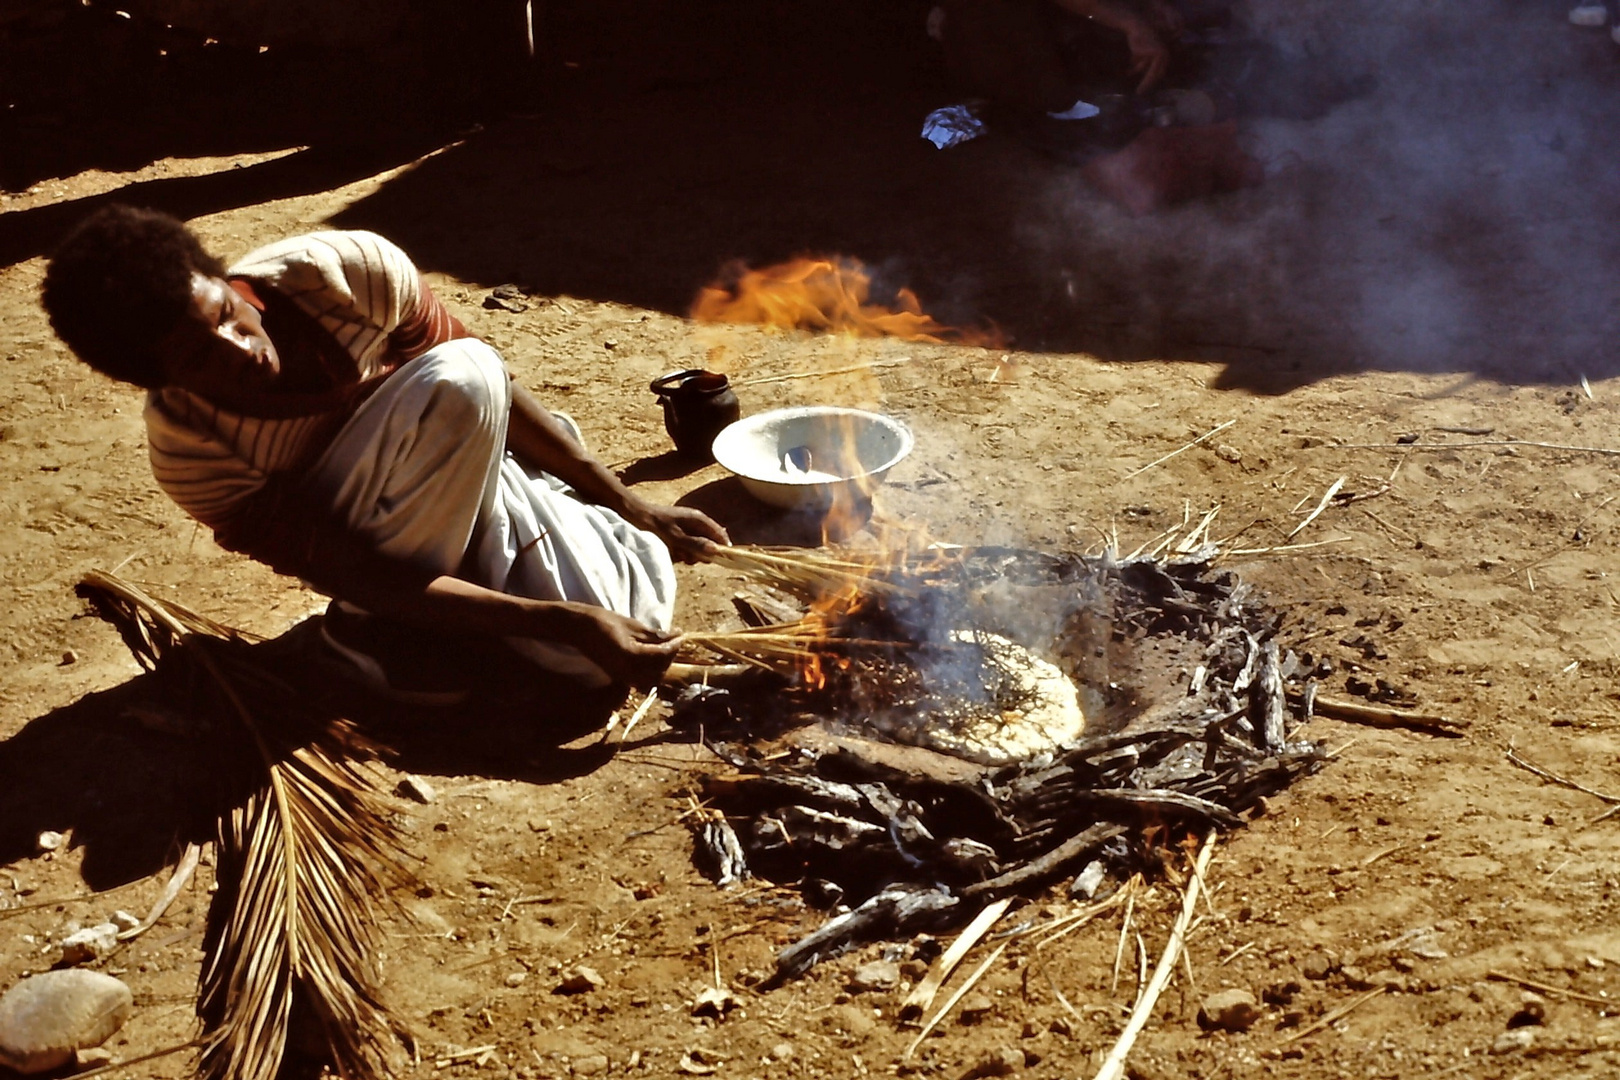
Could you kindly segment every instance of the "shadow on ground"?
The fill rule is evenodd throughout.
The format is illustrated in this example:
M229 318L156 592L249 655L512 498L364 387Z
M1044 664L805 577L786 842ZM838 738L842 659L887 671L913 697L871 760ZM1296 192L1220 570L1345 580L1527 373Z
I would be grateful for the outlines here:
M186 842L213 840L217 818L261 773L247 732L182 652L167 654L156 671L37 717L12 738L0 741L0 866L36 856L38 835L47 830L69 834L73 845L84 849L83 877L97 892L154 874L170 863ZM270 641L243 647L255 662L289 682L314 717L348 717L397 769L426 776L471 775L544 784L584 775L607 763L615 749L607 744L570 745L598 730L624 698L623 690L587 692L528 668L520 674L486 659L478 670L479 693L454 708L416 709L378 703L308 661L315 622L309 621ZM272 712L259 717L269 730L292 730Z
M1607 39L1577 37L1553 9L1492 0L1464 25L1414 0L1365 0L1332 18L1335 43L1382 78L1378 92L1314 120L1251 120L1246 135L1269 167L1266 186L1135 219L1101 201L1075 171L1002 136L939 153L917 136L927 111L959 99L922 29L926 0L876 5L840 0L818 5L732 0L676 5L553 3L547 46L556 65L534 89L478 99L487 122L346 211L336 224L375 229L399 241L422 265L479 285L506 284L684 314L697 290L735 260L758 265L805 253L847 254L874 267L879 293L909 285L942 322L999 325L1018 349L1091 353L1108 360L1199 359L1224 365L1217 385L1273 393L1332 374L1371 369L1466 373L1515 382L1568 382L1620 372L1609 343L1620 326L1620 309L1600 287L1620 265L1620 236L1606 224L1620 193L1620 174L1609 166L1620 143L1620 74ZM231 175L143 184L119 195L193 215L340 183L446 143L441 110L403 104L370 117L347 102L315 110L299 129L317 148ZM0 262L41 253L86 203L0 216ZM478 65L463 62L411 81L414 103L463 98L454 71L473 79ZM180 153L196 124L183 118L137 143L145 154Z

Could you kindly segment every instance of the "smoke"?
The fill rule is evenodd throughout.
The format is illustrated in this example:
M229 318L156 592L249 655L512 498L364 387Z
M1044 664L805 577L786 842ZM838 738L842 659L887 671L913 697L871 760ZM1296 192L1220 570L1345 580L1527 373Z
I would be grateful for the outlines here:
M1020 241L1063 287L1046 333L1109 355L1207 356L1231 361L1228 382L1244 381L1246 364L1298 369L1283 378L1300 381L1337 370L1467 371L1515 381L1566 382L1620 372L1612 342L1620 325L1620 233L1612 226L1620 198L1620 50L1604 31L1572 27L1559 3L1446 5L1424 0L1250 0L1239 13L1248 31L1273 45L1287 60L1343 76L1373 74L1377 89L1313 119L1249 117L1241 121L1248 147L1267 165L1267 182L1258 189L1204 199L1135 220L1068 176L1055 175L1021 222Z

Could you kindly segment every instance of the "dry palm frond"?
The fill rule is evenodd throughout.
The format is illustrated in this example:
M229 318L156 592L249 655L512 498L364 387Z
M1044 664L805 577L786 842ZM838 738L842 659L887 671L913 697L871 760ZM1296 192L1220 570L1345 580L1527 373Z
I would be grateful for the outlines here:
M374 959L379 949L376 900L384 895L386 879L400 874L400 854L386 802L354 762L373 751L347 724L313 717L300 706L296 692L257 664L237 632L148 594L110 574L94 572L81 583L80 592L118 629L142 663L152 667L166 650L183 646L214 680L251 742L257 773L246 794L221 820L217 893L210 910L198 1011L204 1025L199 1075L206 1080L273 1080L284 1059L289 1031L295 1022L313 1024L338 1074L351 1080L387 1075L388 1059L405 1032L380 1001Z

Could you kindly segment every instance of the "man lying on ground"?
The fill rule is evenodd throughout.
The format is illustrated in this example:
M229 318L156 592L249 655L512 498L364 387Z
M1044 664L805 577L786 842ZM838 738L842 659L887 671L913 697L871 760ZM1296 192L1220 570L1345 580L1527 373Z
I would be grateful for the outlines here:
M503 637L523 656L589 684L649 684L668 666L676 646L670 630L675 590L671 552L687 558L728 540L723 528L696 510L649 505L586 452L570 419L550 412L510 377L498 353L463 330L398 246L370 232L319 232L260 247L227 270L180 221L153 211L113 205L83 221L62 244L48 267L42 298L57 334L92 368L148 391L145 415L153 473L161 487L223 545L304 580L340 601L326 616L326 641L378 682L390 676L364 649L368 625L397 620L428 634L446 631Z

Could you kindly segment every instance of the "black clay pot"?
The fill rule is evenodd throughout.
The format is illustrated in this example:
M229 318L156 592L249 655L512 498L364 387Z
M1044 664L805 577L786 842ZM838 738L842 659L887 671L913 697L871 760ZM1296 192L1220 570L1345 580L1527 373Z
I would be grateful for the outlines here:
M668 374L651 382L650 388L662 405L666 430L681 455L708 462L713 459L712 444L719 432L740 418L740 404L725 375L698 369L689 369Z

